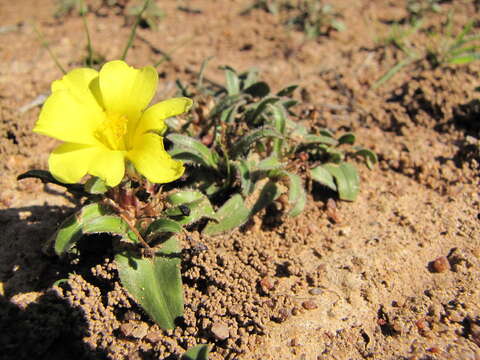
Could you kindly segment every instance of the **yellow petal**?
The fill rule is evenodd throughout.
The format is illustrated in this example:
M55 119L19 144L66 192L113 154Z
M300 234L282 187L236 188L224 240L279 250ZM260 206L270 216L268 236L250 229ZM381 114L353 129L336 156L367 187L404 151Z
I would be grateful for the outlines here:
M163 144L163 138L157 134L147 133L138 138L134 148L127 154L127 158L133 163L137 171L147 178L150 182L157 183L166 183L174 181L183 175L184 169L182 162L174 160L165 150Z
M88 171L89 174L100 177L100 178L104 179L107 185L113 187L119 184L124 177L125 169L125 164L124 153L121 151L114 151L104 148L99 151L94 161L90 165Z
M98 142L94 135L95 131L105 118L105 114L103 113L98 105L92 106L86 104L92 101L83 98L79 98L71 91L67 89L58 89L52 93L43 106L37 122L33 131L45 135L67 142L82 144L96 144Z
M190 99L185 97L180 97L176 98L172 98L158 103L148 108L143 114L135 132L135 136L140 136L146 132L151 131L163 134L166 129L166 125L164 121L167 118L179 115L188 111L194 102Z
M64 183L77 183L83 176L87 174L90 164L96 156L99 148L85 145L68 143L64 143L56 148L50 155L48 162L50 171L56 179Z
M106 63L101 69L99 75L99 84L104 104L106 111L120 115L126 116L132 120L137 120L142 110L146 108L152 99L155 93L158 81L158 74L154 68L150 66L145 67L141 69L136 69L127 65L124 61L117 60Z
M62 78L53 82L52 85L52 92L62 90L66 90L70 91L77 101L88 106L97 107L99 106L99 99L96 98L95 93L92 89L94 81L95 79L98 84L98 71L87 68L79 68L71 71Z

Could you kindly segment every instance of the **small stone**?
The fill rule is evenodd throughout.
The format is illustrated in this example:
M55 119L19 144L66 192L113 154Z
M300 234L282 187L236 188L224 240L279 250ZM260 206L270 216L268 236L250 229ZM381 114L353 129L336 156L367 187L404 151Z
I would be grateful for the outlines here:
M261 286L263 291L266 292L273 289L274 288L274 284L272 282L269 277L264 277L260 282L260 286Z
M211 332L215 337L217 339L223 341L221 340L226 340L229 336L229 330L228 326L223 323L219 322L216 322L212 324L211 328Z
M451 269L450 264L447 258L448 257L442 256L433 261L431 264L432 270L437 273L442 273Z
M312 295L320 295L324 292L323 291L322 289L317 287L318 288L313 288L309 290L309 294Z
M151 343L153 343L154 344L159 342L162 338L163 337L162 332L157 330L158 331L151 331L146 334L145 339Z
M148 332L148 328L149 328L147 324L141 321L137 321L133 320L128 322L121 325L120 328L121 333L126 337L133 337L131 338L141 339L146 336Z
M282 322L286 321L290 315L287 309L283 308L282 307L279 311L279 321Z
M349 227L344 227L339 230L339 235L342 236L349 236L351 232L351 228Z
M317 308L318 307L316 303L314 301L310 300L306 301L305 300L302 304L303 308L307 310L312 310Z
M332 198L330 198L327 200L326 207L326 212L327 216L333 223L337 224L341 222L341 218L339 214L338 213L336 203Z

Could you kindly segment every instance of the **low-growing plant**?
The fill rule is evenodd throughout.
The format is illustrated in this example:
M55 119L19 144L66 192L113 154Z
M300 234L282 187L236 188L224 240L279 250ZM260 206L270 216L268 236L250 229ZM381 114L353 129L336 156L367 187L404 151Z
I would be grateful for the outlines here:
M117 8L119 13L125 17L127 23L129 24L136 20L139 17L141 25L156 30L158 29L158 25L161 20L165 16L165 12L158 6L154 0L99 0L91 2L88 5L85 0L58 0L54 16L58 18L74 13L83 16L88 12L97 12L103 8Z
M437 13L441 12L441 6L442 0L407 0L406 7L408 14L408 19L412 24L427 15L431 13Z
M308 38L316 38L323 35L328 35L332 30L339 31L343 31L345 27L341 14L335 10L333 5L320 0L257 0L240 13L244 15L248 13L255 8L262 9L272 14L281 16L286 26L294 28L305 33Z
M410 38L421 29L422 22L421 20L412 25L410 29L403 32L397 32L398 36L388 37L389 43L394 45L403 52L406 56L383 75L374 83L373 88L379 87L408 65L415 64L419 66L425 61L433 68L445 66L466 64L480 59L480 35L474 32L475 24L475 20L470 21L462 27L456 36L453 31L453 13L450 12L445 23L440 31L434 31L432 30L427 33L430 44L424 47L412 46L414 40Z
M165 17L165 12L157 5L155 1L149 1L146 6L144 0L140 0L135 3L127 6L125 13L126 16L135 19L138 17L140 18L140 24L145 27L149 27L149 28L154 30L158 30L158 26L160 21Z
M342 18L341 14L334 9L333 5L316 0L304 0L298 2L294 9L298 13L287 20L287 25L292 25L297 29L304 32L308 38L316 38L323 35L328 35L332 30L339 31L345 31L345 25L341 18Z
M293 120L294 92L297 86L289 86L273 94L267 82L258 80L258 72L254 70L239 74L232 67L224 66L226 85L204 86L204 63L195 89L178 82L182 96L162 101L148 108L156 90L159 75L153 66L136 69L123 62L132 44L140 17L139 13L121 60L107 62L98 71L90 67L71 70L52 83L51 92L40 113L33 131L63 141L50 155L48 162L49 170L31 170L21 175L17 179L35 178L61 186L81 200L81 207L62 223L44 247L45 253L67 259L74 254L82 257L80 241L94 241L93 234L110 234L111 247L121 283L130 295L162 329L172 329L183 314L184 302L180 270L181 250L178 235L194 227L205 234L213 235L237 228L282 196L286 198L285 212L290 216L298 216L306 205L308 184L314 181L338 193L340 199L354 201L359 191L359 178L356 168L348 159L352 156L363 157L370 168L377 162L376 154L367 149L352 147L345 151L344 146L354 146L355 136L349 133L336 137L328 129L313 129ZM209 345L200 345L189 350L182 356L186 359L208 359ZM193 104L192 96L197 102L190 117L183 120L177 117L188 112ZM165 134L168 142L174 146L167 153L164 143ZM173 130L167 135L167 124Z
M200 139L181 134L171 134L166 137L175 145L170 153L174 158L192 164L191 171L187 171L185 183L207 195L215 203L225 203L218 212L230 217L227 223L233 228L243 224L256 213L274 201L283 193L287 193L290 208L288 214L293 217L299 215L304 208L307 199L305 182L315 181L337 192L341 200L355 200L359 190L359 178L355 167L347 161L341 146L354 144L355 136L349 132L336 139L328 129L320 129L316 132L290 119L291 109L296 103L292 95L297 86L290 86L274 94L270 94L270 87L265 82L257 80L256 70L240 74L230 67L224 67L226 78L226 88L213 94L212 106L206 116L203 111L197 112L197 116L181 128L188 131L192 126L192 133L200 134ZM349 155L365 157L369 168L378 160L372 151L361 148L353 148ZM211 221L203 230L210 235L227 230L224 225Z

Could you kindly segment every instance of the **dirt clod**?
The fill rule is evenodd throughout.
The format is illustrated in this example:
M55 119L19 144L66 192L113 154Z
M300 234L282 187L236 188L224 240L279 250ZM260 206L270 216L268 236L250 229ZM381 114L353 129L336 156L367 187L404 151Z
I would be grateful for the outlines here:
M451 267L447 257L443 256L441 256L433 261L431 265L433 271L437 273L442 273L447 271L451 269Z
M317 308L319 306L312 300L308 300L303 302L302 301L302 305L304 309L309 310L313 310Z
M230 335L229 334L229 330L228 326L223 323L219 322L215 322L211 327L211 331L215 338L222 341L227 339Z

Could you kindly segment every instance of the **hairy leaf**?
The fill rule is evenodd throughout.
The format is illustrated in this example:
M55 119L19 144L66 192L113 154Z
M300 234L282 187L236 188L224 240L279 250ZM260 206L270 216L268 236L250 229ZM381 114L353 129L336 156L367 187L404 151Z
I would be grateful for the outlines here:
M254 215L261 210L277 199L281 194L281 192L277 186L274 181L270 180L265 184L260 193L257 200L251 209L250 216Z
M293 217L298 216L303 210L306 204L307 198L305 190L301 178L297 175L289 172L285 172L285 174L289 179L290 181L288 197L291 208L288 214Z
M378 159L376 154L372 151L367 149L359 149L359 150L355 152L355 155L361 156L365 159L367 166L370 170L372 170L374 165L378 163Z
M338 139L338 143L341 144L348 144L353 145L355 142L355 135L352 133L347 133L343 135Z
M247 153L251 145L256 142L263 138L267 138L271 137L276 138L281 138L284 136L274 129L270 127L261 127L263 128L256 129L243 136L231 149L231 158L234 159L243 153Z
M103 216L94 218L85 222L82 228L83 234L108 233L120 236L126 239L129 239L137 243L139 240L135 234L124 220L117 216L113 215L105 215Z
M181 360L208 360L210 349L211 346L207 344L201 344L203 345L198 345L190 349L185 353L182 356Z
M360 180L356 169L353 165L348 163L343 162L338 165L334 164L328 164L322 165L326 170L331 173L335 180L340 199L350 201L354 201L359 193L360 187Z
M108 214L108 211L98 203L93 203L85 206L77 212L66 219L60 226L52 238L55 253L59 256L61 256L71 249L74 244L84 236L83 227L85 223L91 220Z
M337 187L335 183L334 179L331 173L323 167L322 166L318 166L318 167L311 169L310 172L311 178L321 184L335 191L337 191Z
M204 232L205 234L210 235L218 234L227 231L231 230L244 224L248 219L250 215L250 211L245 205L242 196L239 194L235 194L217 211L216 216L217 222L211 222L205 227Z
M180 269L180 248L177 239L172 236L167 241L162 244L161 250L157 252L153 258L141 258L129 252L120 253L115 256L119 274L122 284L134 299L159 326L163 329L174 329L176 319L183 315L183 293Z
M199 141L193 138L184 135L176 134L171 134L166 137L175 144L175 148L170 152L174 158L177 153L189 152L196 157L201 160L201 164L207 167L210 167L216 170L218 169L218 164L215 156L213 152Z
M77 184L66 184L56 180L50 172L45 170L30 170L22 174L17 177L17 180L21 180L29 178L36 178L40 180L45 183L52 183L64 187L68 190L73 193L77 193L83 195L87 195L83 189L83 185Z
M171 204L175 206L166 210L165 214L170 217L175 218L176 223L183 225L189 225L194 223L203 218L215 218L215 213L209 199L199 191L193 190L186 190L177 192L168 196L167 199Z
M149 236L158 234L163 233L178 233L182 231L182 227L180 224L173 220L165 218L161 218L152 222L148 227L145 233L145 236Z
M85 184L84 185L84 190L89 193L92 194L103 194L107 192L108 191L108 187L103 179L94 176L87 180Z

